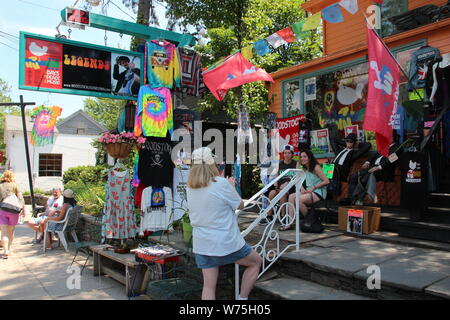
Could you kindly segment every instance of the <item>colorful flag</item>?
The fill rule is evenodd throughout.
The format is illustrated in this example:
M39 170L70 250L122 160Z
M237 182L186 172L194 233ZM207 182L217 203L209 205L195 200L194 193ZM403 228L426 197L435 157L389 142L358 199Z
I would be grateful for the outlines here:
M54 140L54 130L56 122L56 118L61 115L62 108L57 106L47 107L43 106L39 106L32 110L32 116L35 117L34 123L31 135L30 143L36 147L51 144L53 144Z
M274 33L266 38L266 41L275 49L276 49L281 46L287 43L281 36L276 33Z
M322 12L320 11L315 14L309 17L308 17L303 26L302 31L304 31L316 29L318 28L321 22L322 14Z
M252 58L253 58L253 44L247 46L243 48L242 48L241 52L243 57L248 60Z
M276 32L279 36L283 38L286 42L291 43L296 41L296 37L291 27L286 27L288 28L285 28Z
M203 74L205 83L213 95L220 101L224 98L228 90L246 83L257 81L269 81L274 82L273 78L264 70L255 66L243 58L242 53L237 53L228 59L221 65L215 69L208 71Z
M291 25L291 28L296 37L297 40L305 39L305 38L309 37L310 32L308 31L302 31L305 21L303 20Z
M389 147L392 141L395 118L397 112L401 71L400 66L390 53L379 36L367 25L368 50L369 72L368 87L367 104L363 128L376 133L377 150L382 155L388 157L389 153Z
M265 39L261 39L254 43L254 47L257 54L261 56L265 56L267 54L271 52L271 51L266 40Z
M344 20L340 7L338 3L337 3L327 7L322 10L322 17L327 21L331 23L339 23L344 21Z
M354 14L359 10L358 7L358 1L356 0L341 0L339 3L339 5L348 11L349 13Z

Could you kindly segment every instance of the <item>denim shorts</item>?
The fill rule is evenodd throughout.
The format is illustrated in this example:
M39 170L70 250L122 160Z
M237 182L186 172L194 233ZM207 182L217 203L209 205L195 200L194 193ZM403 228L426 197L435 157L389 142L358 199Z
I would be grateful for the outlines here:
M250 255L253 249L246 243L241 249L225 256L210 256L198 254L195 254L196 264L197 262L197 267L201 269L205 269L212 268L233 263Z
M40 216L34 219L34 221L35 225L39 225L40 223L48 218L47 216Z

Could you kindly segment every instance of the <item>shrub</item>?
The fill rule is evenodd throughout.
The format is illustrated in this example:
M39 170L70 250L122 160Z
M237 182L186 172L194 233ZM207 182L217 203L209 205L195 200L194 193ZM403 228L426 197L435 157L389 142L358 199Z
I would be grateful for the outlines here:
M84 207L83 212L90 215L97 215L104 205L105 195L105 187L103 183L102 184L86 183L80 180L76 181L72 180L65 184L64 188L67 189L68 188L73 190L75 194L75 198L78 204L79 205Z
M64 185L71 181L81 181L87 184L104 184L106 180L106 175L105 177L104 170L108 167L104 166L80 166L78 167L74 167L69 169L64 173L63 177L63 181Z

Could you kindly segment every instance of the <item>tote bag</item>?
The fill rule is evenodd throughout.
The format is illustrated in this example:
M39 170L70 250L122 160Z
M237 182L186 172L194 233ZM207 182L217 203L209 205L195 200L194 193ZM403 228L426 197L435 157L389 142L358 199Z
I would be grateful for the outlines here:
M1 209L7 212L19 214L22 210L22 205L19 200L17 196L14 194L12 194L3 199L3 200L0 204L0 209Z

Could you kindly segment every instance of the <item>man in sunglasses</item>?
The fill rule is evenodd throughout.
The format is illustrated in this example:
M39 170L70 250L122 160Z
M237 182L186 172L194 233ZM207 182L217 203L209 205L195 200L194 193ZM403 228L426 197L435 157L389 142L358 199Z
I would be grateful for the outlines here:
M336 154L336 157L333 162L335 165L335 172L338 171L338 177L339 181L347 181L350 170L354 162L365 154L369 151L371 147L370 143L364 143L360 142L358 143L356 134L350 132L344 140L345 144L337 141L337 146L338 150L335 150Z

